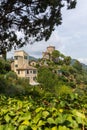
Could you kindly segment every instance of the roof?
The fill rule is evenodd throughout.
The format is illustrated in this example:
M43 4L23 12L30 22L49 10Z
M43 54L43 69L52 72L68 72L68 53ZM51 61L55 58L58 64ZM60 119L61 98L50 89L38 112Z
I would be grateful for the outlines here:
M49 46L46 48L55 48L55 46Z
M28 53L27 53L23 50L17 50L14 52L23 52L28 55Z
M33 70L31 69L35 70L38 68L36 68L25 64L19 68L16 69L19 70Z

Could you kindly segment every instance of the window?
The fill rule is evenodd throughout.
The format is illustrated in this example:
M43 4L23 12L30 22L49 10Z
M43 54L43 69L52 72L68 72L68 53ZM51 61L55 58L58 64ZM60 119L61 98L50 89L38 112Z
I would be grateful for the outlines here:
M32 70L30 70L30 73L32 73Z
M15 64L15 67L18 67L18 64Z
M18 60L18 56L13 57L16 59L14 60Z
M18 74L20 74L20 70L18 70Z
M24 59L27 59L27 56L24 56Z
M33 74L36 74L36 70L33 70Z
M27 74L29 74L29 70L27 70Z

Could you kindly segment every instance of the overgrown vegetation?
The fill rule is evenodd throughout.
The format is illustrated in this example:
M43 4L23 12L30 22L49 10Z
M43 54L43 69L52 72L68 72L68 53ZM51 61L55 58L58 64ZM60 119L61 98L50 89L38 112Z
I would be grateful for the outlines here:
M87 73L80 62L76 60L72 61L71 57L67 57L56 51L56 52L53 53L51 60L47 60L39 59L37 67L38 71L38 75L37 79L40 84L38 85L40 86L30 86L29 83L28 79L24 79L18 78L16 74L5 67L4 68L4 64L6 64L9 62L0 60L0 61L2 68L0 72L0 125L0 130L87 130L87 77Z
M73 94L69 95L69 94L67 95L63 95L56 98L51 96L51 95L47 97L47 96L44 95L43 98L37 98L39 99L35 101L31 96L23 96L19 98L21 99L15 98L8 98L2 95L0 97L0 129L3 130L43 130L87 130L87 101L83 95L80 99L80 96L77 94Z

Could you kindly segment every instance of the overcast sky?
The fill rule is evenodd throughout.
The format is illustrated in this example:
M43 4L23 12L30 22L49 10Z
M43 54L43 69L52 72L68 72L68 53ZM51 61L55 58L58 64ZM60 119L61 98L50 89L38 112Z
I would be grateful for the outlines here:
M27 45L26 47L22 48L21 49L25 51L30 55L35 57L40 58L42 57L42 52L45 51L46 51L46 47L50 45L55 46L57 50L58 50L62 53L67 56L71 56L72 58L77 59L86 64L87 64L87 0L78 0L76 8L72 10L69 10L63 9L62 13L63 17L62 25L61 25L58 27L56 29L53 33L49 40L47 42L43 41L36 43L35 43L32 45ZM8 53L8 57L14 56L13 55L13 51L12 51Z

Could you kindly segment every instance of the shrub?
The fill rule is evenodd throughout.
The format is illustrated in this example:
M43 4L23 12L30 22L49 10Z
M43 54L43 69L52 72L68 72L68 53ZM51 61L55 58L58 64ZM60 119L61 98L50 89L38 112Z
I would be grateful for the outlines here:
M4 60L5 59L0 59L0 73L3 74L4 74L10 71L11 70L10 63L9 62Z
M0 75L0 93L3 93L5 91L6 85L7 84L5 78L4 80L4 76L2 75Z
M65 94L66 95L72 93L72 91L71 87L64 85L63 85L59 87L56 87L56 91L55 89L56 94L61 96Z
M15 72L11 71L9 71L6 75L6 79L12 78L13 79L17 79L17 76Z

